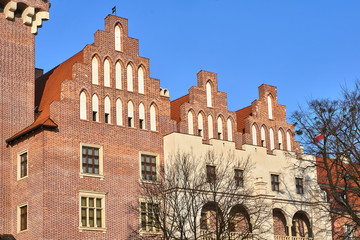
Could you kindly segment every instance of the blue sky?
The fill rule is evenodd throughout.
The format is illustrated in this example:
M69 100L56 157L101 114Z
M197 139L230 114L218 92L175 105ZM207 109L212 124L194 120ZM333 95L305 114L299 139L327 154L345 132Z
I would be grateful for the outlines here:
M217 73L219 90L228 93L228 108L234 111L247 106L258 97L258 87L263 83L278 86L278 103L286 105L288 116L300 106L312 98L333 98L338 96L344 84L351 88L360 74L360 1L354 0L341 1L329 0L161 0L105 0L101 1L89 0L53 0L50 12L50 20L44 23L36 39L36 67L49 70L78 52L87 44L93 43L93 34L99 29L104 29L104 18L110 13L113 6L117 5L117 15L129 19L129 36L139 39L140 56L150 58L150 77L161 79L161 86L170 90L171 101L188 93L187 89L196 84L196 75L201 69Z

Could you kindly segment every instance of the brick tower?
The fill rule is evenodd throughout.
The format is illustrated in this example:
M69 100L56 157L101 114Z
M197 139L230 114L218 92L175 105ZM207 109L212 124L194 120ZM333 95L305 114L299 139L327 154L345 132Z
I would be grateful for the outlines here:
M0 234L5 233L11 233L15 231L9 221L4 221L9 218L9 208L10 200L9 196L11 191L8 179L8 174L11 170L9 159L11 150L6 145L5 140L17 132L29 125L34 121L35 75L35 35L37 34L38 28L42 26L42 22L49 19L49 0L0 0L0 110L0 195Z

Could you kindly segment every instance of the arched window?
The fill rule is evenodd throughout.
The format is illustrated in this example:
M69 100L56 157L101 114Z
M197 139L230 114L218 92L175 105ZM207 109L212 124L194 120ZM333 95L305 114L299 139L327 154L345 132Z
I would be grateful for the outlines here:
M121 51L121 29L118 24L117 26L116 24L115 31L115 50L120 51Z
M99 103L98 98L96 94L95 93L92 97L92 120L98 122L99 122Z
M80 119L85 120L87 119L87 98L85 92L81 92L80 95Z
M194 134L193 127L193 114L190 110L188 113L188 133L190 134Z
M272 128L271 127L269 132L271 133L269 133L270 137L270 150L273 150L275 148L274 143L274 132Z
M278 137L279 149L282 150L283 150L283 135L281 130L279 130L278 133Z
M122 109L122 103L120 99L117 99L116 104L116 124L119 125L123 125Z
M230 118L228 118L227 123L227 130L228 136L227 140L229 141L233 141L232 132L232 122Z
M272 113L272 99L270 95L269 94L267 98L268 106L268 115L269 119L272 119L273 118Z
M98 76L99 72L98 69L99 71L98 67L99 69L98 61L97 57L94 56L92 59L92 84L97 84L98 86Z
M152 131L156 131L156 110L154 104L152 104L150 108L150 128Z
M252 127L252 139L253 145L257 145L257 129L255 125L255 123Z
M133 69L131 65L132 64L128 64L127 69L127 90L132 92L133 90Z
M110 101L110 100L108 96L105 97L104 106L104 122L107 123L111 123L110 108L111 110Z
M118 61L115 66L116 82L116 87L117 89L121 89L122 87L122 68L120 63Z
M130 127L134 127L134 109L133 104L130 100L128 103L128 126Z
M261 145L262 147L266 147L266 134L264 126L262 126L261 129Z
M104 62L104 86L106 87L110 87L110 63L108 59L107 58Z
M218 139L223 139L223 125L222 118L219 116L217 119L218 135Z
M144 94L144 74L143 69L141 66L138 70L138 92Z
M209 115L208 118L208 131L209 139L213 138L213 119L211 115Z
M206 91L207 103L207 107L212 107L212 88L210 82L207 82L206 87Z
M140 103L139 108L139 128L141 129L145 129L145 109L143 103Z
M198 135L202 137L204 137L203 128L203 117L201 113L199 113L198 116Z
M286 134L287 149L289 151L293 150L291 148L291 136L289 130Z

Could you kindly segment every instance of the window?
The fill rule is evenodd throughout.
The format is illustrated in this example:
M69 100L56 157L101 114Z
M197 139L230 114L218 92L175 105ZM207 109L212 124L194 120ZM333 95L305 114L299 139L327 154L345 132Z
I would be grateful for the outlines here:
M85 120L87 119L87 99L86 95L84 91L83 90L80 94L80 119Z
M116 24L115 31L115 50L117 51L121 51L121 29L118 24L117 26Z
M18 224L18 228L19 232L24 231L28 229L28 205L23 205L18 208L18 218L19 220Z
M213 119L211 115L209 115L208 118L208 131L209 139L212 139L213 137Z
M98 122L99 120L99 107L98 98L96 94L94 94L92 98L92 120Z
M99 230L104 231L105 229L105 192L80 191L80 230Z
M156 131L156 110L154 104L152 104L150 108L150 127L151 131Z
M286 139L287 147L287 151L291 151L291 138L289 130L286 134Z
M273 150L275 148L274 143L274 132L272 128L271 127L269 132L270 132L269 136L270 134L270 150Z
M141 103L140 102L139 109L139 128L141 129L145 129L145 109L143 104Z
M116 124L119 125L123 125L122 109L122 103L120 99L117 99L116 104Z
M128 103L128 126L130 127L134 127L134 111L133 104L130 100Z
M142 67L141 66L138 70L138 92L144 94L144 72Z
M257 129L255 125L255 123L252 127L252 139L253 145L257 145Z
M227 140L229 141L233 141L232 132L232 122L230 118L227 120L227 131L228 135Z
M199 113L198 116L198 136L204 137L203 136L203 117L201 113Z
M237 169L234 170L235 174L235 185L238 187L242 187L244 186L243 175L243 170Z
M217 121L218 131L218 139L223 139L223 125L221 117L218 117Z
M216 168L215 166L207 165L206 168L207 178L207 182L210 183L215 183L216 179Z
M194 134L193 123L193 114L190 110L188 113L188 133L190 134Z
M142 202L140 204L141 231L148 232L160 232L159 210L159 204Z
M121 89L122 87L122 68L120 63L118 61L115 66L116 84L116 89Z
M133 90L133 69L131 65L129 64L128 63L127 70L127 90L132 92Z
M25 152L23 153L18 156L19 160L19 165L20 167L19 172L19 179L23 178L27 176L28 176L28 154L29 153Z
M98 65L98 61L97 57L94 56L92 60L92 84L96 84L97 86L98 82L98 70L99 66Z
M261 145L262 147L266 147L266 134L264 126L262 126L261 129Z
M281 190L279 188L280 183L279 180L279 175L271 174L271 181L272 191L277 191Z
M345 224L344 226L345 240L355 240L356 238L355 233L356 231L354 226L349 224Z
M269 119L272 119L273 118L272 113L272 99L270 95L269 94L267 98L268 108L268 115Z
M105 108L104 111L104 122L107 123L111 123L110 112L110 100L108 96L105 97L104 108Z
M205 230L209 229L208 228L207 223L208 216L207 218L207 212L201 212L200 225L200 229Z
M110 87L110 63L108 59L107 58L104 62L104 86L106 87Z
M283 150L283 135L281 130L278 131L278 135L279 149L282 150Z
M303 184L303 179L301 178L297 178L295 179L296 181L296 190L297 194L302 194L304 193Z
M158 180L157 179L156 162L156 157L154 156L141 154L141 175L143 180L154 181Z
M103 177L103 151L101 146L95 145L81 144L81 177L86 176Z
M206 91L207 103L207 107L212 107L212 88L210 82L207 82L206 85Z

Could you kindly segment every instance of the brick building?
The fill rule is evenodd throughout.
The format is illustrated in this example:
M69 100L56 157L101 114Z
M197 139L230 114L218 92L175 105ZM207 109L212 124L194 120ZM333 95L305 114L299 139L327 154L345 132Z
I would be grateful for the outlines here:
M72 57L45 74L35 69L34 40L37 30L49 16L49 2L45 0L0 0L0 27L5 33L0 38L1 109L0 118L1 135L0 176L0 234L11 234L18 239L129 239L134 229L140 229L141 219L137 212L132 211L132 206L139 202L138 188L139 182L154 182L167 156L179 148L185 151L195 146L199 155L209 149L226 149L235 151L238 156L251 156L256 167L253 172L254 182L244 181L254 188L256 196L263 196L272 206L273 218L268 219L271 229L264 238L269 239L308 239L330 239L328 216L316 208L319 200L312 197L319 187L308 183L307 179L316 179L316 173L289 169L290 164L295 164L302 152L294 137L294 127L286 122L285 106L278 104L276 87L263 84L259 88L259 99L252 102L250 106L234 112L227 109L226 93L218 92L217 74L204 71L198 72L198 85L189 89L189 94L173 101L169 100L169 90L160 87L160 80L149 77L149 59L139 56L138 40L128 36L127 19L110 15L105 18L105 30L98 30L94 36L94 43L86 46ZM149 228L141 233L146 234Z

